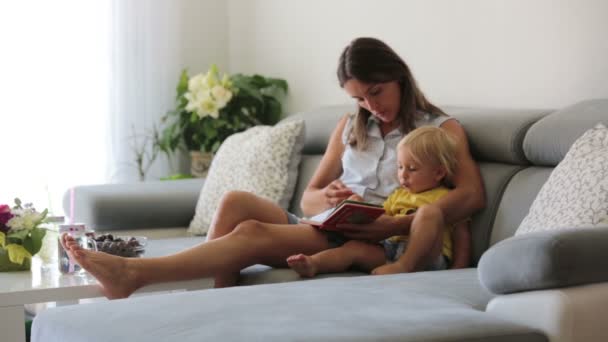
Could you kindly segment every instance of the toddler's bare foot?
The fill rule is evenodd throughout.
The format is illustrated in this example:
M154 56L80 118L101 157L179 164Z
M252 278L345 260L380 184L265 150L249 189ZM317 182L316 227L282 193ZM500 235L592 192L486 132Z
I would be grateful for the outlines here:
M125 298L129 296L140 287L135 273L127 267L128 259L101 252L92 251L83 249L74 239L64 234L61 238L65 249L68 254L72 259L96 278L100 284L104 295L109 299Z
M314 277L317 273L317 267L311 257L303 254L296 254L298 255L293 255L287 258L287 262L290 268L297 272L301 277Z
M409 271L399 263L395 262L396 263L386 264L378 267L374 269L370 274L377 275L393 274L400 273L405 273Z

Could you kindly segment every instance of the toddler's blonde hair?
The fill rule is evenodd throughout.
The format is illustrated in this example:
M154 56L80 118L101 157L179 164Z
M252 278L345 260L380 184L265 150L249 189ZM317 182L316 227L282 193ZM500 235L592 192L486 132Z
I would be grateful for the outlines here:
M455 173L457 165L456 148L456 144L454 140L447 132L440 128L432 126L424 126L413 130L409 133L401 140L397 146L399 150L405 147L409 148L413 158L420 164L431 163L442 166L446 172L446 178L451 179Z

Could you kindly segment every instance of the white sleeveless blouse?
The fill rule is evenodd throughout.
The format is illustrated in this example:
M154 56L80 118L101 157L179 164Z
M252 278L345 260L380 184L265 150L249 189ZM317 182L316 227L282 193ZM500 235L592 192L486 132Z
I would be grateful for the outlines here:
M350 116L343 132L342 141L345 145L345 150L342 157L342 166L343 172L340 179L346 186L362 197L366 202L382 204L386 199L399 185L397 173L397 145L404 135L398 127L382 137L378 120L372 116L368 121L367 129L368 135L367 144L365 150L358 150L348 144L347 139L352 126L354 116ZM452 117L419 112L414 124L416 128L429 125L438 127ZM313 220L321 221L325 219L333 209L333 208L312 217Z

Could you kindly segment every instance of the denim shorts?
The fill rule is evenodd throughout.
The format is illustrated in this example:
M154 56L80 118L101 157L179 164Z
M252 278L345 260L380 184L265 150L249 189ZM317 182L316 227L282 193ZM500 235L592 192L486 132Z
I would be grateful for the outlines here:
M327 236L327 239L331 248L335 248L341 246L349 240L340 233L332 231L320 231ZM299 217L292 213L285 211L287 216L288 224L298 224L300 219Z
M384 249L386 258L389 263L394 262L402 256L405 251L407 247L407 241L393 242L386 240L380 241L380 243ZM443 270L448 268L448 260L446 256L442 254L432 263L427 266L425 270L429 271L436 270Z

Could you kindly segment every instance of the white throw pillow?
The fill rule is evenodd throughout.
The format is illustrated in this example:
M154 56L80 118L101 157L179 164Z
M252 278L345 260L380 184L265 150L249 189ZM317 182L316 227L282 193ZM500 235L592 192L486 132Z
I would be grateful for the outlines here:
M555 167L546 183L542 187L532 205L528 214L524 219L517 230L515 235L533 232L573 228L608 226L608 129L600 123L595 128L589 130L576 140L567 153L563 160Z
M207 233L220 200L225 193L232 190L248 191L274 202L284 209L288 207L296 184L298 167L301 157L301 151L304 141L305 124L303 120L294 120L281 123L274 126L256 126L227 138L216 153L198 200L194 217L190 224L188 232L199 235L203 235Z

